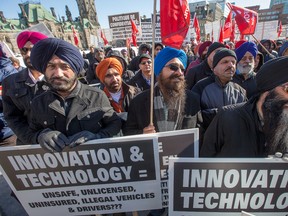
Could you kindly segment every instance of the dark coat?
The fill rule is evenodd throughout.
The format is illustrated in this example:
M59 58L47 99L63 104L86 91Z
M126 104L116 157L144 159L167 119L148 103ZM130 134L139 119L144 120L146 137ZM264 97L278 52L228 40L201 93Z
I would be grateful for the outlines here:
M132 80L131 78L130 81L126 84L134 86L138 88L142 91L149 89L150 89L150 86L143 77L142 75L142 71L140 69L133 78L132 76ZM154 78L154 83L156 83L156 78Z
M64 99L55 92L50 90L43 93L33 99L31 109L34 114L31 121L30 127L34 132L33 136L30 139L36 144L38 134L44 129L48 128L59 131L68 136L70 136L84 130L100 135L101 138L111 137L118 134L121 128L121 121L112 108L106 95L102 90L78 82L77 86L68 97ZM64 109L65 105L69 109Z
M256 73L254 72L253 71L249 78L245 80L243 76L244 75L236 74L235 74L232 81L240 85L240 86L246 90L246 94L248 99L249 99L255 94L257 90L256 83Z
M194 67L189 69L186 74L185 79L186 79L187 89L191 90L196 83L202 79L203 79L212 75L213 75L213 71L210 68L207 62L207 59L201 62L201 63Z
M39 82L35 85L31 79L28 73L28 69L26 67L25 69L17 73L11 75L6 78L2 83L3 91L2 97L3 101L3 107L4 115L9 127L13 130L17 137L17 145L31 144L29 138L32 132L29 128L29 122L33 114L31 114L31 102L35 95L40 94L48 88L43 81Z
M144 128L150 124L150 90L146 90L138 95L132 100L129 108L128 117L126 124L123 130L124 135L142 134ZM199 127L199 122L201 121L200 108L197 97L197 95L190 91L186 91L186 100L184 114L184 118L181 127L177 128L177 130L184 129L194 128ZM160 132L156 125L157 120L154 112L153 120L156 132Z
M124 92L124 96L123 107L126 112L128 112L129 107L132 100L135 96L141 92L142 91L138 88L130 85L125 84L123 81L122 86Z
M262 127L258 116L256 108L256 98L252 98L246 103L239 104L226 107L218 113L208 128L206 132L204 137L204 141L200 153L200 157L262 157L266 156L265 149L265 139L264 135L262 131Z
M247 101L246 92L243 88L236 83L232 82L228 82L224 87L217 76L210 76L200 81L193 87L192 91L196 93L199 97L200 101L200 105L203 119L203 129L206 130L218 111L220 109L224 106L240 103Z

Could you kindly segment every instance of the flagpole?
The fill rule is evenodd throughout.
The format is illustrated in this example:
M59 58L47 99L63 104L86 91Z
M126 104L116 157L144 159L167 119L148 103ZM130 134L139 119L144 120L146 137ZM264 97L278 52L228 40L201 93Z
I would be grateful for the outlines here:
M155 49L154 51L155 43L155 32L156 14L156 1L158 0L154 0L153 11L152 29L152 71L151 75L150 92L150 125L153 125L153 110L154 90L154 59Z
M259 40L252 34L251 36L255 39L258 43L267 53L267 55L268 53L271 58L275 58L275 56L271 54Z

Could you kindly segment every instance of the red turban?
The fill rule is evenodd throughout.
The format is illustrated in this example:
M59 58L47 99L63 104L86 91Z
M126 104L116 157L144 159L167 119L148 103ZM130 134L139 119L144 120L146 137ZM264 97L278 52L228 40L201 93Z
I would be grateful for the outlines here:
M39 32L31 31L24 31L20 33L17 38L17 44L19 49L23 48L25 44L29 41L33 44L34 44L40 40L47 38L47 36Z
M122 77L123 69L121 62L115 58L106 58L99 63L96 68L96 74L97 76L100 80L103 83L106 73L109 68L115 68L119 73Z

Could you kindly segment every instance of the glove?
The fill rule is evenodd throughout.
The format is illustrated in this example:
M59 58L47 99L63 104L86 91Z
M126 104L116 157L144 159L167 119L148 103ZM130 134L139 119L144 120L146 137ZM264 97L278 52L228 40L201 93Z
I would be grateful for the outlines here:
M51 152L58 151L56 152L61 152L65 147L68 142L69 144L69 139L62 133L58 131L55 131L48 128L46 128L39 134L37 139L42 148Z
M76 146L86 142L87 141L94 139L98 138L96 137L98 136L93 133L88 131L83 131L79 132L73 135L68 137L68 138L70 142L69 147L72 148Z

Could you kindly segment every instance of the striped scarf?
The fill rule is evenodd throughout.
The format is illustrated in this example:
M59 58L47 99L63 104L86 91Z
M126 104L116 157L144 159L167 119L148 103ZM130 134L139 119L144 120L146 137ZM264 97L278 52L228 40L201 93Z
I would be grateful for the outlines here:
M156 84L154 91L155 92L154 99L154 111L156 119L156 123L160 132L171 131L181 128L183 117L181 111L181 105L180 100L178 100L174 107L169 109L164 101L163 95L162 94L158 86Z

